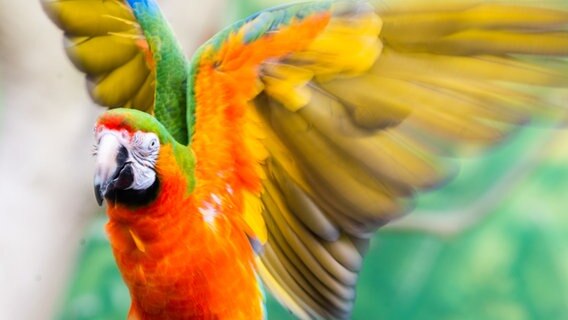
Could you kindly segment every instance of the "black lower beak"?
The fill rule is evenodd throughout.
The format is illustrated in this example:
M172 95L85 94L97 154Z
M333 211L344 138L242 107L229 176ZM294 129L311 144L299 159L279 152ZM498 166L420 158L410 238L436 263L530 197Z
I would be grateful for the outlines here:
M114 193L120 190L126 190L131 186L134 181L134 174L131 163L123 163L123 165L117 168L116 172L109 180L104 182L102 187L100 184L94 186L95 195L98 205L102 206L104 198L112 198Z
M104 198L104 196L101 190L101 188L100 184L96 184L94 187L95 195L96 200L99 206L102 206Z

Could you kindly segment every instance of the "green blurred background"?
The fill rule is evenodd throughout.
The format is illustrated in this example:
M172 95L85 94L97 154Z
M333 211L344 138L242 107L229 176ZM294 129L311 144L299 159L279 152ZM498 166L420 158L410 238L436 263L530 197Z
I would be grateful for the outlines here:
M464 160L458 178L445 188L422 196L414 213L379 232L373 240L358 285L353 319L568 319L568 155L568 132L528 128L504 148L499 148L486 157ZM13 237L0 236L0 280L8 281L0 295L0 318L9 319L56 319L125 319L130 299L116 268L104 230L106 218L101 210L95 208L89 187L91 165L84 157L80 175L69 183L82 191L76 210L83 213L65 221L60 207L54 215L46 216L45 221L59 220L75 233L58 238L58 242L48 247L47 239L28 250L20 245L10 252L9 243L35 237L39 233L27 225L39 224L36 210L18 224L17 217L0 214L9 223L0 229L2 235L13 229ZM0 39L0 62L7 67L5 72L0 63L0 94L6 91L6 101L0 107L0 155L14 154L14 147L7 148L8 143L37 128L15 125L11 111L28 105L14 97L30 94L29 90L15 91L35 82L53 81L60 86L46 91L45 96L53 95L66 86L84 103L89 100L84 94L74 92L83 89L82 78L64 61L65 71L39 70L54 61L41 56L38 61L9 52L15 49L8 43L21 37L12 31L14 25L24 28L31 24L7 17L0 26L0 35L11 34ZM216 1L206 13L195 8L184 9L192 16L203 15L198 27L185 25L182 14L174 15L183 1L163 0L165 14L174 16L173 23L179 34L194 33L194 42L184 44L190 51L223 25L270 5L283 2L258 0ZM33 163L44 162L47 155L68 167L76 164L77 153L85 152L88 146L78 150L72 146L68 150L73 156L58 158L57 153L31 151L21 157L33 157ZM65 110L89 109L88 115L69 132L82 136L75 143L84 145L94 118L100 109L74 105ZM17 199L15 187L4 182L0 190L11 212L23 212L26 198ZM294 318L269 296L268 319L290 319ZM32 9L40 20L40 29L49 30L50 41L61 41L56 30L39 12L37 3ZM50 257L42 260L22 260L22 268L9 264L18 254ZM19 78L24 72L49 73L53 77L43 81ZM21 158L0 162L1 174L12 172ZM64 261L60 279L52 276L55 272L47 265L56 260ZM49 187L47 192L67 194L62 181ZM60 144L62 140L49 139L53 131L45 130L44 144ZM23 271L25 280L35 285L20 285L15 280ZM46 311L33 314L17 311L35 307ZM47 55L63 60L64 52L60 49ZM43 293L37 304L29 302L36 291ZM26 7L13 5L9 8L26 14ZM21 50L28 52L34 47L28 40ZM15 311L2 318L2 307ZM36 188L42 179L28 182ZM41 34L39 30L27 30L33 35ZM69 96L70 92L58 92L61 96ZM30 263L41 266L28 269ZM29 110L24 119L30 121ZM8 11L0 12L1 19ZM59 120L47 118L43 122ZM8 179L19 179L20 175Z

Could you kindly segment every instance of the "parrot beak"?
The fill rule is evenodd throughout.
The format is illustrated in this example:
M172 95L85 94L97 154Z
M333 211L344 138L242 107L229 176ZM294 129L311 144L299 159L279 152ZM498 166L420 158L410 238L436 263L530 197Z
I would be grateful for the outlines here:
M96 167L94 182L94 186L95 196L98 204L102 207L103 199L117 190L124 190L130 187L134 180L134 176L131 163L127 161L129 157L128 150L121 144L116 136L112 134L105 134L100 140L97 148Z

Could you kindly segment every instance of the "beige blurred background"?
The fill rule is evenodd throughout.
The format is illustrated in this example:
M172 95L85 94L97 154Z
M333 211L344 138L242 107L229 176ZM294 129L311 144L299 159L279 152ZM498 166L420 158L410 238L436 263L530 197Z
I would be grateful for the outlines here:
M0 0L0 257L0 319L50 319L57 310L75 264L75 258L83 242L81 238L94 215L101 214L94 200L92 186L91 130L97 116L103 109L92 104L86 92L83 76L74 70L64 53L61 33L43 13L39 0ZM196 1L162 0L160 4L167 18L178 32L179 38L188 53L215 31L225 16L219 8L223 0Z

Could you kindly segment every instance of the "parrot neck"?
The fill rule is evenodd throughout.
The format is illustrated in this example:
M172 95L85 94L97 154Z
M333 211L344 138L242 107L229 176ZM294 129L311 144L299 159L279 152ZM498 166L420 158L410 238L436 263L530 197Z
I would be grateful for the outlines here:
M224 187L198 185L192 194L188 193L184 174L176 163L171 149L165 148L160 152L167 154L160 157L156 167L159 171L160 190L155 201L146 206L136 208L117 205L109 206L107 212L110 219L107 225L107 230L118 266L129 289L132 300L130 316L145 319L188 318L197 317L230 319L245 318L249 319L262 318L262 294L254 268L254 255L247 237L238 223L233 220L235 204L231 202L233 189Z
M186 119L187 114L186 93L186 87L188 64L184 54L167 21L163 16L155 0L127 0L142 29L150 47L152 54L150 63L155 69L156 84L155 105L154 112L156 117L166 128L171 135L181 144L187 145L189 141Z

